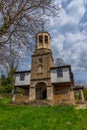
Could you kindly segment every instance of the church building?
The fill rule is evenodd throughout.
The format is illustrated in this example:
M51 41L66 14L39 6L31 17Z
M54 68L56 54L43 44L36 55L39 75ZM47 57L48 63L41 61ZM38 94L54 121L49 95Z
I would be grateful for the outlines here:
M58 102L70 102L74 101L74 94L73 90L74 84L73 74L71 70L71 66L70 65L66 65L55 67L51 48L51 37L49 33L44 31L40 32L36 35L36 41L34 54L32 56L31 66L31 70L29 71L21 71L15 72L15 78L14 89L13 102L16 103L24 102L27 103L37 101L37 100L42 101L53 102L54 104Z

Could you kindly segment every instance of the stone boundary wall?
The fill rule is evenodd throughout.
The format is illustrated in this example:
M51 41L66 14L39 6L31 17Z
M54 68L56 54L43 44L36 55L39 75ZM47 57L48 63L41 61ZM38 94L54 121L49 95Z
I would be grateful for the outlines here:
M15 96L13 100L13 103L28 103L29 101L29 96L19 95L13 95Z
M57 101L63 101L70 100L70 96L67 94L56 94L58 95L54 95L54 100Z

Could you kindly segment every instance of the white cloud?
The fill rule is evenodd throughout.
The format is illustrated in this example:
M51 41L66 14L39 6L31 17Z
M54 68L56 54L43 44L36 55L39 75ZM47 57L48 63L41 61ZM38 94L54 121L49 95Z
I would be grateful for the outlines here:
M87 5L87 0L84 0L84 4Z
M83 16L85 14L85 10L84 1L82 0L78 1L80 0L74 0L68 5L67 9L68 15L72 23L74 23L78 24L80 20Z
M51 28L52 32L51 32L53 39L52 44L53 52L55 56L54 56L55 58L59 57L63 59L66 63L67 64L71 64L73 68L74 69L83 70L87 70L87 28L87 24L86 20L84 23L82 20L85 16L86 12L85 0L73 0L68 2L65 8L63 6L60 14L60 18L55 20L51 22ZM61 3L66 2L66 1L66 0L65 1L61 1L63 2Z
M56 49L56 53L58 50L59 54L59 57L63 58L65 60L66 64L73 64L71 65L75 68L80 68L81 70L81 66L83 70L83 66L84 66L84 69L87 69L87 65L85 65L81 65L85 63L87 64L87 57L86 59L87 53L87 39L86 35L83 35L85 34L78 32L80 33L70 34L72 33L67 33L67 35L65 36L63 35L56 37L53 43L55 45L54 48ZM84 54L84 58L83 56ZM81 60L82 58L83 60ZM80 67L79 65L80 63ZM84 62L83 61L84 60Z
M56 21L56 26L57 24L60 28L64 26L69 26L67 27L72 26L77 26L79 23L82 17L84 16L85 12L85 8L84 1L82 0L78 1L80 0L73 0L68 4L67 5L66 9L63 8L63 6L60 13L60 17L59 20ZM53 25L53 20L52 23Z

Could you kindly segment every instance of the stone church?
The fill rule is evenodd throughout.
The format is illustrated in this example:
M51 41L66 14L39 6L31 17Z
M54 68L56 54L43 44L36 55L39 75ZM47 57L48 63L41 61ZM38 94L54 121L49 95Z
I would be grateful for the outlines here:
M37 100L42 101L44 100L48 102L54 102L52 103L63 102L70 102L74 101L74 94L73 90L74 84L73 74L71 70L71 66L70 65L66 65L55 67L51 48L51 37L49 33L44 31L40 32L36 35L36 41L34 54L32 56L31 66L31 70L29 71L21 71L15 72L15 78L14 89L13 102L16 103L24 102L27 103L37 101Z

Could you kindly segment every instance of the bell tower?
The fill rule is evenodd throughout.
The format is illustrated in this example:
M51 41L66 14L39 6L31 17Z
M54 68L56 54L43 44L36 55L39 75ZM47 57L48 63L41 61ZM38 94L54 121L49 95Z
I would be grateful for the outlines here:
M50 34L49 34L46 32L41 32L37 34L36 37L36 49L40 49L43 48L47 49L51 49L50 44L50 38L51 40Z
M46 98L52 100L53 98L53 94L52 96L53 90L53 88L51 82L50 68L54 66L53 61L52 53L51 48L51 43L50 45L51 39L50 34L47 32L39 32L36 36L36 40L35 51L33 55L32 56L31 72L31 78L30 93L30 100L34 100L38 98L36 97L39 97L39 88L42 88L40 87L44 86L45 89L46 87L47 95ZM38 90L38 96L36 96L37 94L36 90ZM44 84L44 85L42 85L40 84ZM38 87L38 89L35 88ZM51 93L49 92L50 90L51 92Z

